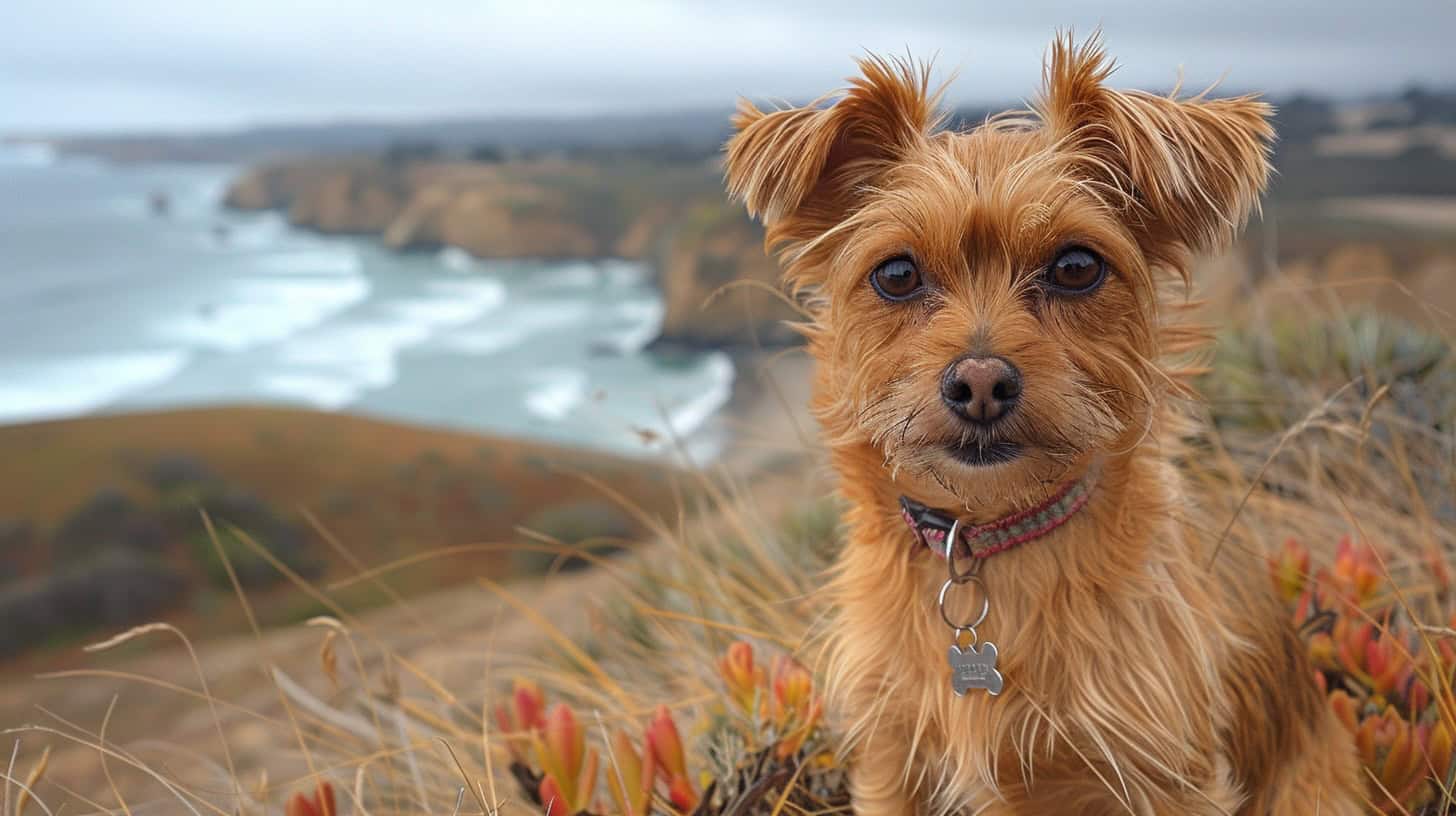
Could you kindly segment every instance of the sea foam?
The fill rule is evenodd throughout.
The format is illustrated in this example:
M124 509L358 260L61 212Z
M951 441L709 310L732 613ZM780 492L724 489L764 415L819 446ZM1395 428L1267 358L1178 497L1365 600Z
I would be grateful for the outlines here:
M351 405L366 391L392 386L398 375L398 357L402 351L425 342L444 329L475 321L506 303L505 285L492 279L465 280L428 282L424 294L378 304L372 314L335 320L289 338L277 354L277 370L262 378L259 386L268 393L333 410Z
M13 422L74 416L94 411L133 392L158 385L172 378L188 363L191 354L181 349L147 350L78 356L64 359L25 361L10 363L0 361L0 422Z
M234 352L282 340L319 323L364 300L369 295L370 283L362 277L334 277L292 278L276 277L247 278L230 282L210 303L201 305L196 310L164 320L154 329L159 339Z
M558 422L564 419L585 400L588 382L586 373L573 369L559 368L536 372L530 376L531 387L524 399L525 408L533 415L549 421Z

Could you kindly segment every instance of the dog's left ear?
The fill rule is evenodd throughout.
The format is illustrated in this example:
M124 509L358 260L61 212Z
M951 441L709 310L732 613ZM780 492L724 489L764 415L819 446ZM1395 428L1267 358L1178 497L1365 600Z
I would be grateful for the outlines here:
M924 141L939 120L936 111L939 95L929 90L929 66L868 56L859 63L862 72L831 105L822 100L805 107L764 112L744 100L732 122L736 132L727 145L726 173L728 190L771 230L797 216L796 233L811 231L816 226L826 229L854 208L859 191Z
M1274 132L1269 121L1274 108L1254 97L1181 100L1144 93L1110 90L1103 84L1113 69L1095 36L1077 47L1068 34L1054 41L1044 71L1044 90L1038 109L1048 131L1098 193L1121 210L1151 251L1168 252L1178 244L1194 251L1215 251L1227 245L1257 203L1270 175L1269 154Z

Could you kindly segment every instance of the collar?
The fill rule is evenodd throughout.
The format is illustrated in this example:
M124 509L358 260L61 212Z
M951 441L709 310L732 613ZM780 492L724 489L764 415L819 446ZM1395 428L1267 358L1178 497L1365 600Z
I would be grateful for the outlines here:
M960 523L958 533L958 552L977 559L984 559L1046 535L1064 524L1087 504L1095 484L1098 470L1094 467L1082 478L1068 482L1040 504L989 523L974 525ZM903 515L917 541L941 557L945 557L945 539L959 521L956 517L930 508L903 495L900 500Z

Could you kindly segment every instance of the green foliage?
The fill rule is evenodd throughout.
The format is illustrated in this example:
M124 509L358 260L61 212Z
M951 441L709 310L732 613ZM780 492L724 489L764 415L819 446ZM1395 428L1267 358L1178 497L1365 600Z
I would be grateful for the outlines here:
M244 531L290 569L304 576L317 576L321 566L301 526L282 517L255 495L224 483L200 461L186 454L165 455L137 469L137 484L99 490L65 516L51 531L40 531L26 524L0 525L0 621L0 653L69 640L102 627L126 626L214 591L231 594L233 588L222 559L206 531L201 512L206 511L216 523L218 542L246 589L274 585L284 577L236 531ZM23 551L46 553L48 558L19 558Z
M523 521L522 528L537 535L523 540L533 546L551 546L540 541L540 535L569 547L583 547L587 552L597 555L607 555L621 548L619 542L629 540L635 530L634 522L620 509L604 500L585 500L549 506ZM562 553L533 550L523 550L513 554L512 564L515 571L524 574L539 574L555 569L574 569L587 565L585 560Z
M0 654L15 654L19 650L73 641L98 626L119 627L134 624L177 602L187 592L184 577L157 559L116 548L96 553L84 563L73 564L27 581L13 581L0 589Z
M1302 321L1286 318L1264 325L1241 324L1219 335L1211 371L1197 385L1207 398L1219 427L1278 432L1297 422L1324 398L1350 383L1359 395L1370 396L1383 386L1390 386L1388 395L1402 415L1436 428L1449 428L1456 415L1456 359L1446 341L1393 318L1366 314L1336 320Z
M809 568L821 568L829 563L839 550L842 540L842 518L844 509L843 502L833 495L827 495L793 507L780 518L781 539L786 556Z

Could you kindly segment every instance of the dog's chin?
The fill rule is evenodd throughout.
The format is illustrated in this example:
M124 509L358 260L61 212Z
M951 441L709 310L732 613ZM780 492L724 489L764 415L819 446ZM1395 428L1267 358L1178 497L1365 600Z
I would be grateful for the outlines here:
M980 470L1010 464L1022 459L1027 450L1023 444L1012 441L1000 440L998 441L969 441L952 443L945 446L945 454L950 460L963 467Z

